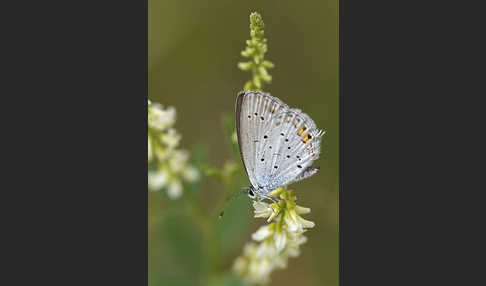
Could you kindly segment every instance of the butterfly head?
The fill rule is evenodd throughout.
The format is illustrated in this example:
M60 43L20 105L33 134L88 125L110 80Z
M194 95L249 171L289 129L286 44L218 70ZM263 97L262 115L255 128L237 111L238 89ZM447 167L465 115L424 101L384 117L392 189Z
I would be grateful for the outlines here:
M250 197L252 199L256 198L256 194L255 190L253 186L249 186L247 189L247 193L248 197Z

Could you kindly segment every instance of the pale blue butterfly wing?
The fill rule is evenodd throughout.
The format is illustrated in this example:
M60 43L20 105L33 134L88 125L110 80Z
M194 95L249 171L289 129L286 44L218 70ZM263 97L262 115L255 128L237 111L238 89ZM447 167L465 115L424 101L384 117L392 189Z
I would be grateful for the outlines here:
M238 94L236 105L236 124L238 141L241 157L251 183L254 187L262 186L257 180L256 171L262 172L261 168L261 164L257 164L258 156L264 143L264 129L271 117L271 114L288 110L288 106L276 98L264 95L260 93L248 92L242 92Z
M265 195L274 189L306 178L316 173L319 168L310 166L318 157L320 152L321 137L324 133L318 130L314 122L309 116L297 109L291 109L279 99L268 94L259 92L247 91L238 94L236 106L236 121L238 141L242 160L252 185L258 193Z

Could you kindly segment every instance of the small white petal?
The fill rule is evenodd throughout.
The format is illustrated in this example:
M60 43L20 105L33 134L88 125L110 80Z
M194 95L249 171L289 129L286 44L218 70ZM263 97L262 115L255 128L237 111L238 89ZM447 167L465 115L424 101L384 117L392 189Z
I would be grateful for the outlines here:
M300 250L299 250L298 246L291 246L287 247L285 251L285 255L291 257L296 257L300 255Z
M274 204L271 205L272 212L270 216L268 217L267 222L269 222L273 220L280 212L280 208ZM272 207L273 206L275 207Z
M244 250L243 251L245 256L250 257L255 255L257 247L256 246L254 243L248 243L244 246Z
M301 227L295 219L291 214L292 213L287 211L284 216L284 221L286 224L289 231L293 232L300 231L301 229Z
M272 214L273 210L267 203L263 202L254 201L253 204L254 209L255 209L254 213L254 217L259 218L259 217L266 218L270 216Z
M274 258L273 262L276 267L281 268L286 268L287 266L287 260L285 256L278 256Z
M148 175L148 186L150 190L158 190L165 186L167 184L168 178L167 174L164 172L160 171L158 172L149 172Z
M295 209L296 213L299 214L306 214L310 213L311 209L309 208L298 206L296 206Z
M183 173L184 178L188 181L190 182L194 182L200 179L199 173L196 168L192 167L193 166L189 166L187 167L186 167Z
M169 167L172 172L176 172L177 173L183 171L186 166L186 162L188 158L189 155L187 151L183 150L176 150L172 152L172 156L169 159Z
M173 180L170 184L168 188L168 195L170 199L175 199L179 198L182 194L183 189L182 186L182 185L179 180Z
M170 128L167 133L162 135L161 140L161 142L165 144L168 148L172 149L176 148L179 143L181 139L181 135L180 135L172 128Z
M233 272L234 270L237 274L242 275L245 271L248 265L248 260L242 257L237 257L233 265Z
M278 252L282 251L286 244L287 238L286 233L283 231L276 231L274 235L275 245Z
M262 201L253 201L253 206L256 211L260 211L265 210L270 208L268 203L266 203Z
M256 271L261 278L268 276L273 269L273 263L268 259L262 259L260 262Z
M260 244L260 245L257 250L257 257L274 257L278 255L279 253L275 245L275 242L272 240L267 240Z
M297 242L299 245L304 243L307 242L307 237L306 237L302 235L300 235L297 241Z
M252 234L252 238L257 241L260 241L266 238L272 234L273 232L273 230L271 230L269 225L267 225L259 228L256 232Z
M305 228L313 228L315 225L315 223L311 221L306 220L299 216L297 216L297 219L304 229Z

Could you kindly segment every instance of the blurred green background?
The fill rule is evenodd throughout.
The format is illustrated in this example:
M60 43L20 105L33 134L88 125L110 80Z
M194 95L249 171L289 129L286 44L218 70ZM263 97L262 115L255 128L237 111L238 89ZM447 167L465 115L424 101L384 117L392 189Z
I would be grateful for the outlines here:
M338 0L308 1L209 1L149 0L148 22L149 58L149 99L167 106L171 105L177 108L176 128L182 135L181 148L191 151L194 161L221 167L232 157L240 168L241 160L232 154L222 122L223 115L233 119L236 94L251 75L238 69L236 63L246 60L240 54L249 38L249 13L255 11L261 14L265 23L265 37L268 41L268 51L265 57L276 65L269 72L273 78L272 84L264 86L264 90L281 99L290 106L302 109L311 116L319 127L327 131L323 138L321 156L315 164L321 166L320 174L290 186L297 194L299 205L311 208L312 212L303 217L316 223L316 227L305 233L309 241L301 247L301 256L290 259L287 269L274 271L270 285L338 285L338 242L339 137L338 128ZM242 285L230 274L234 258L241 254L244 243L251 240L251 234L266 221L253 218L253 209L248 198L243 196L230 203L223 218L218 221L215 206L222 198L238 189L250 185L244 173L238 168L238 180L229 187L213 177L204 177L201 184L186 187L182 200L170 201L162 193L149 193L149 285Z

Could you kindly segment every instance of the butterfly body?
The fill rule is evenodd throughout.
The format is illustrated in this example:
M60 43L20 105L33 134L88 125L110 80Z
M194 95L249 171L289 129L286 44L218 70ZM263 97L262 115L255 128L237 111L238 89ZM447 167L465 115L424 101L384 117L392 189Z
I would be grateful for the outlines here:
M236 103L236 125L241 157L251 184L248 193L250 197L255 197L260 200L264 198L270 198L268 194L275 189L306 178L311 176L317 172L318 168L310 165L319 157L321 136L325 133L318 129L313 120L299 109L291 108L279 99L267 93L248 91L238 93Z

